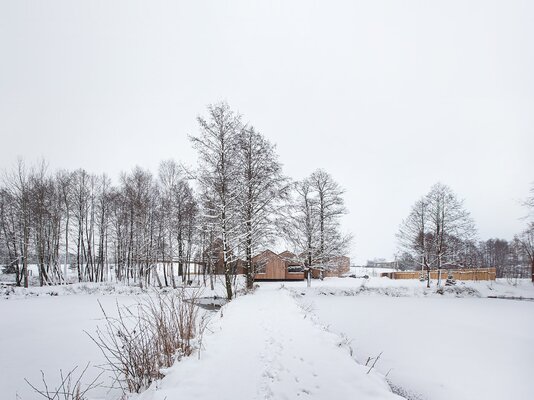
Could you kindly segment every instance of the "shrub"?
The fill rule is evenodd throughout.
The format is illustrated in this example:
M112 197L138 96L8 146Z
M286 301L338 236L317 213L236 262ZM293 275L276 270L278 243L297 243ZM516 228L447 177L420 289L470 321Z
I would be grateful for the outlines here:
M163 292L156 292L140 299L138 304L133 307L117 306L117 317L111 317L100 304L106 322L102 328L98 328L95 335L89 335L98 346L106 358L109 368L115 375L116 380L124 391L139 393L150 386L152 382L163 377L162 370L171 366L177 360L184 356L189 356L195 347L195 338L197 331L198 308L196 304L197 293L183 289L179 291Z
M25 380L28 385L37 393L46 400L87 400L87 393L93 389L100 386L102 384L97 382L102 373L97 376L92 382L87 385L82 385L82 380L89 366L88 363L82 372L78 375L75 374L78 367L74 368L65 375L64 375L62 370L60 370L60 382L58 386L51 389L43 371L41 371L43 387L39 388L35 386L26 379Z

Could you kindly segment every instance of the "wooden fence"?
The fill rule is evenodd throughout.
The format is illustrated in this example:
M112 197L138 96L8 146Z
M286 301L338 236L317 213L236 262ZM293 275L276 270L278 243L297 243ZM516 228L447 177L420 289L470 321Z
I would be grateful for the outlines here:
M441 269L441 277L444 281L451 274L454 280L469 281L481 281L496 280L496 268L481 268L479 269L469 269L451 270ZM397 271L395 272L389 272L381 273L381 277L388 277L391 279L420 279L421 275L421 271ZM438 278L438 271L433 269L430 273L430 278L434 280ZM425 270L424 277L426 278L427 273Z

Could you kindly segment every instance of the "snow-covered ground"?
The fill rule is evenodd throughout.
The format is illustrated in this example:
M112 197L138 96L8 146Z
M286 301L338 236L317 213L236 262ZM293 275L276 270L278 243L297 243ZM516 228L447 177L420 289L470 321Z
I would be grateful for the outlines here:
M139 397L143 400L188 399L252 400L257 399L391 399L400 398L391 392L383 377L356 363L340 337L323 329L312 321L298 305L287 290L279 290L279 284L267 284L254 294L238 298L222 310L224 316L211 326L212 333L206 336L200 358L194 357L188 358L170 368L166 377Z
M375 278L363 279L346 277L348 278L326 278L322 281L313 279L310 290L319 294L352 296L353 295L369 295L380 294L395 297L417 297L421 296L428 297L488 297L492 296L501 297L521 297L534 299L534 287L530 280L522 279L510 282L505 279L499 279L495 281L459 281L453 286L443 286L437 290L436 281L432 281L431 287L427 288L426 283L415 280L392 280L388 278ZM291 288L306 288L306 282L285 282L284 286Z
M263 282L253 295L241 296L213 315L209 330L204 336L201 354L184 359L168 370L165 378L139 397L143 400L182 398L209 399L278 399L313 398L318 399L395 398L385 382L384 374L396 390L414 399L534 399L534 388L529 384L534 368L534 349L531 344L534 327L534 302L486 298L490 296L534 298L534 286L526 280L512 286L508 281L459 283L440 294L434 286L428 290L422 282L406 280L338 278L328 278L323 281L314 280L310 289L305 282ZM23 379L40 383L40 369L45 372L49 381L55 381L59 369L66 371L77 365L82 369L88 361L93 365L103 364L104 358L84 331L93 332L102 321L97 299L108 310L113 310L116 302L127 305L134 304L141 293L139 288L106 284L77 284L59 287L22 289L2 288L0 300L0 398L29 400L36 398ZM93 399L116 399L119 393L100 388L91 393ZM354 360L363 362L383 352L371 374ZM92 368L87 378L98 372ZM217 290L224 293L219 282ZM104 376L106 385L111 380Z
M77 366L80 373L88 363L92 364L84 376L84 382L89 383L103 370L99 367L105 363L105 359L96 345L85 332L94 334L98 326L104 322L99 302L109 315L115 315L117 306L130 306L138 303L140 296L148 295L137 286L105 283L79 283L70 285L42 287L18 288L10 286L0 286L0 400L32 400L38 397L24 380L26 378L37 387L42 388L41 369L45 374L49 385L58 384L60 368L65 373ZM120 399L120 391L107 389L114 382L109 372L105 372L99 379L105 387L98 388L90 393L96 399ZM219 281L215 293L222 296L224 291ZM204 289L205 296L214 294L208 289Z
M105 361L98 349L84 331L94 332L102 316L97 300L101 301L106 310L114 311L116 302L125 305L134 304L135 298L131 296L101 296L87 295L55 296L43 296L20 299L0 300L0 378L1 398L8 400L20 399L25 400L34 399L38 397L25 382L24 377L38 387L42 387L41 370L45 373L49 384L58 382L60 369L66 372L77 366L80 371L90 362L93 366L102 365ZM115 391L107 394L107 389L102 388L94 390L93 395L103 398L116 398L119 393ZM98 368L89 368L85 377L87 382L98 375ZM111 383L110 377L106 374L101 377L107 386Z
M534 287L530 281L521 281L516 287L504 281L490 282L466 282L458 286L465 289L456 293L437 294L434 288L427 290L417 281L394 281L384 278L377 280L369 280L365 285L369 290L356 290L363 282L345 279L326 279L308 290L301 285L294 285L295 292L300 294L299 301L311 308L316 317L332 331L345 334L350 339L357 358L363 362L382 353L376 367L382 373L409 398L439 400L506 399L525 400L534 398L534 389L531 378L534 371L534 348L531 343L534 332L534 302L485 298L489 295L534 297Z

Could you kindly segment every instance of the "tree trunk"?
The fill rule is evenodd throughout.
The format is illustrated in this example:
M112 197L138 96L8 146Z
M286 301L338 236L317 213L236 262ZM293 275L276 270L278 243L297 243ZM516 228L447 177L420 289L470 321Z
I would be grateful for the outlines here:
M252 240L250 236L247 238L246 249L246 265L247 271L246 282L247 288L248 290L252 290L254 281L254 274L252 262ZM250 222L247 223L247 228L251 230L250 223Z

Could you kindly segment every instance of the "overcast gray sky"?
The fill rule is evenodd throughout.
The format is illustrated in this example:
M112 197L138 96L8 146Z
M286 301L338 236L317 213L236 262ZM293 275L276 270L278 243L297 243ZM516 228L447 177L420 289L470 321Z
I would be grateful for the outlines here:
M204 112L206 104L225 99L277 145L286 173L297 180L319 167L326 169L346 188L346 202L350 212L344 224L355 236L353 255L357 263L376 257L391 258L396 248L395 233L413 202L428 191L437 180L452 186L475 218L481 239L500 237L509 239L522 228L524 211L519 204L534 179L534 2L529 0L367 1L71 1L0 1L0 168L11 168L19 155L32 162L44 156L53 168L83 168L96 173L105 172L116 178L120 172L138 165L155 171L160 160L172 158L191 164L196 160L186 135L197 133L196 116Z

